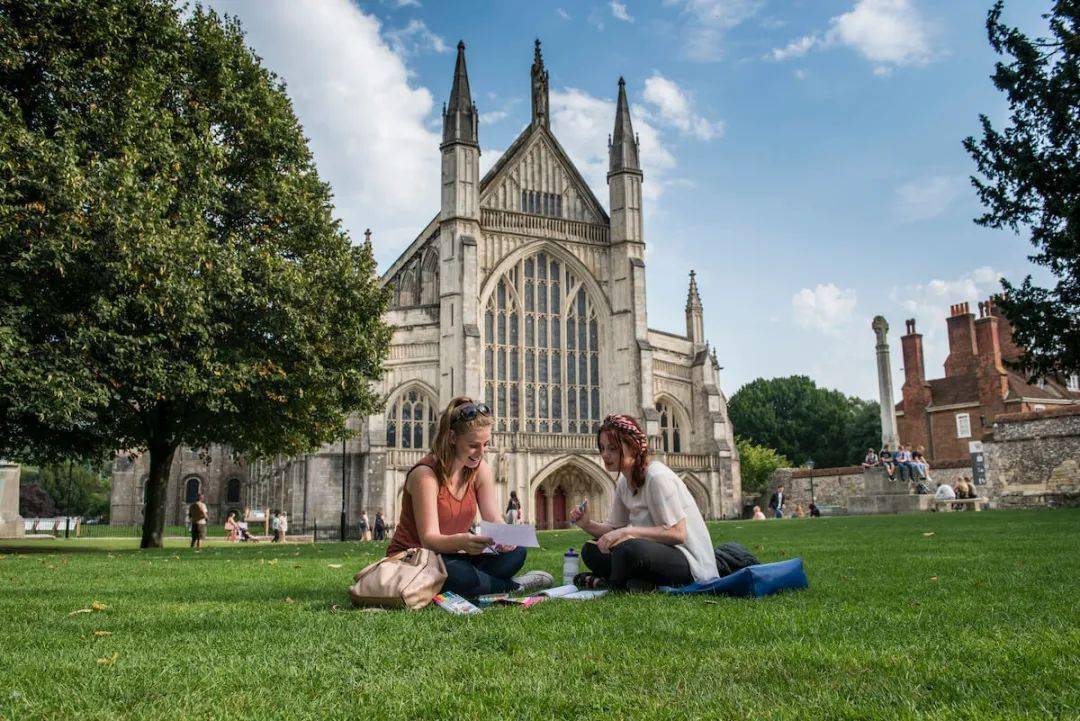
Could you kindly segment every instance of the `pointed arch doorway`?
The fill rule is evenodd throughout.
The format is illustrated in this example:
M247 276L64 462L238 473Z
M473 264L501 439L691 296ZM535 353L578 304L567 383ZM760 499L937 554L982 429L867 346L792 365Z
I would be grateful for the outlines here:
M586 461L576 459L568 462L552 464L547 471L541 473L535 482L532 502L537 529L545 530L563 529L570 526L569 511L587 497L591 517L595 520L603 520L609 508L614 487L611 481L599 467Z

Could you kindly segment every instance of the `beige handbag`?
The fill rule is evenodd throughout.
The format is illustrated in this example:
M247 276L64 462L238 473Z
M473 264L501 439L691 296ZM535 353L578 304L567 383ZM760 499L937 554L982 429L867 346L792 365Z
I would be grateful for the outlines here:
M445 565L441 556L432 550L421 548L411 548L379 560L357 573L354 578L355 583L348 590L354 606L376 606L390 608L404 608L419 609L425 607L441 589L447 577Z

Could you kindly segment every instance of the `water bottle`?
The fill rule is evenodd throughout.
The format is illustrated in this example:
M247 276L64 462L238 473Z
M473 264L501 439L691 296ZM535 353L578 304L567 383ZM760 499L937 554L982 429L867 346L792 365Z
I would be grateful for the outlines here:
M579 556L572 547L564 554L563 573L563 584L568 585L573 583L573 578L577 575L579 568Z

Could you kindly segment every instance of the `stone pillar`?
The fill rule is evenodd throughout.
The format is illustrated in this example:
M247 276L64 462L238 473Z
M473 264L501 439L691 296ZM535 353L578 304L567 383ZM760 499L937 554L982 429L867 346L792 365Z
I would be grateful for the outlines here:
M21 469L20 465L0 459L0 537L22 536L24 532L23 520L19 515L19 492Z
M897 423L893 393L893 387L889 346L886 338L889 327L886 320L883 316L879 315L872 320L872 328L877 336L876 353L882 433L882 446L894 450L898 448Z

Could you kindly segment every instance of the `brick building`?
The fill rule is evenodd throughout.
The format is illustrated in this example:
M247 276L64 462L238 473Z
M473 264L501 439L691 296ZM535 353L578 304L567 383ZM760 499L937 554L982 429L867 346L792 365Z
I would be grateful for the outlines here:
M969 457L968 442L980 439L991 430L997 415L1038 411L1062 405L1080 404L1080 377L1046 378L1030 384L1024 374L1010 367L1007 363L1020 357L1022 350L1014 343L1011 325L997 310L991 299L978 304L979 318L975 318L966 302L954 305L947 320L949 352L944 364L945 377L927 381L921 334L916 332L914 319L906 320L906 334L901 337L904 367L903 400L896 406L900 441L913 447L923 446L932 463Z

